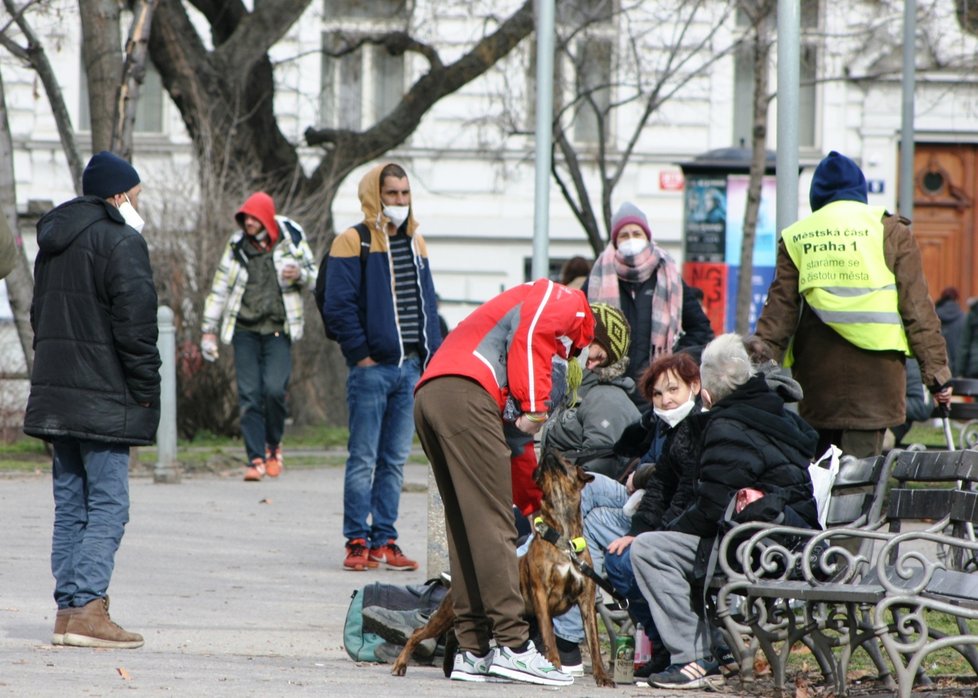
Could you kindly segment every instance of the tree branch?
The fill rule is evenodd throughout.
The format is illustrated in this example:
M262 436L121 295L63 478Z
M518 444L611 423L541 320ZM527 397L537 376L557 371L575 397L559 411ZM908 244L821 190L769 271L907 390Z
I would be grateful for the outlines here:
M372 45L383 46L392 55L402 55L409 52L417 53L425 57L432 69L443 69L444 65L436 49L431 45L418 41L406 32L400 31L364 34L340 31L331 34L336 40L339 47L333 50L324 48L322 52L326 55L333 57L341 57L353 53L365 45Z
M520 9L507 19L495 32L484 38L467 53L452 64L440 68L435 66L415 82L395 109L383 119L362 133L345 130L308 128L305 133L307 144L334 148L338 151L354 147L362 153L361 163L375 158L400 144L415 130L421 119L438 100L485 73L490 67L507 54L534 29L533 0L527 0Z
M14 5L13 0L3 0L4 6L10 14L27 41L27 47L23 49L22 59L27 61L36 72L41 80L52 109L60 139L70 170L76 194L81 194L81 176L83 170L69 113L64 101L59 82L43 48L25 17ZM6 40L2 44L10 50Z
M245 80L256 63L265 57L269 49L282 38L308 7L310 0L269 0L262 3L257 3L254 11L243 16L225 42L217 46L212 54L211 59L216 65L227 71L228 77L235 77L241 81Z

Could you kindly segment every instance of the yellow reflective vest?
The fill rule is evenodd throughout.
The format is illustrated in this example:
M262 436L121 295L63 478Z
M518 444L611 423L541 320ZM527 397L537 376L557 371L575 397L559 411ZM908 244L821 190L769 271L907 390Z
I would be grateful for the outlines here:
M895 276L885 263L882 218L886 209L851 201L837 201L827 205L784 230L782 236L787 251L799 272L799 292L819 318L855 346L869 350L895 350L911 355L899 310ZM790 366L790 351L785 363Z

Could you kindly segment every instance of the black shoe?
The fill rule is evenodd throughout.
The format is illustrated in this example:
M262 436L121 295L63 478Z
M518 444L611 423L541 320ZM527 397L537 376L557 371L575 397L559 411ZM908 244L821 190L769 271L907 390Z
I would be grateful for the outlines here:
M637 684L642 685L646 685L646 680L652 675L665 671L670 666L670 658L668 652L664 651L654 653L650 661L640 666L634 670L634 678Z
M427 619L417 610L396 610L372 606L363 609L362 616L364 630L378 635L388 642L404 646L415 629L424 625ZM430 638L419 643L412 654L417 659L424 661L430 661L434 656L437 643L437 638Z
M729 678L738 674L741 667L731 649L721 646L714 651L714 656L718 663L721 672L725 678Z
M558 651L562 671L573 676L583 676L584 672L583 659L579 645L571 643L570 647L566 649L561 648L562 643L559 637L557 641Z
M719 664L711 657L691 661L685 665L673 664L664 671L650 676L648 680L648 685L660 688L689 689L711 689L716 690L724 685L724 678L720 672Z

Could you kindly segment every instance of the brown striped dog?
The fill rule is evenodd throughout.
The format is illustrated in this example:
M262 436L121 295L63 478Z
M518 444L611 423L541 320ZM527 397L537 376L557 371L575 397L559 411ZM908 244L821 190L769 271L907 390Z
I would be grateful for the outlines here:
M593 564L587 547L575 554L570 542L583 536L583 526L580 508L581 492L593 476L553 451L547 450L533 475L544 496L536 525L537 531L526 554L519 559L520 585L527 609L535 614L543 642L541 650L555 666L561 666L551 619L568 611L574 604L579 607L583 618L587 645L592 659L592 670L597 686L614 687L615 683L608 674L602 659L595 601L595 583L581 571L574 557L581 563ZM427 639L440 637L453 627L454 610L450 592L424 626L415 630L393 665L392 675L403 676L412 653L417 644ZM449 672L453 660L455 636L452 632L445 659Z

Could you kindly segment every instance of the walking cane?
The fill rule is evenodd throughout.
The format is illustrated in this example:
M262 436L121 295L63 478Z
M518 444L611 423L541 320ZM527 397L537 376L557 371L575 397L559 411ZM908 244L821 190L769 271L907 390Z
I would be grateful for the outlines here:
M945 404L937 403L936 408L936 413L941 419L947 447L948 451L954 451L955 449L953 434L950 422L950 406Z
M943 428L948 450L953 452L955 449L954 441L950 421L950 408L948 405L938 404L937 409L942 421Z

